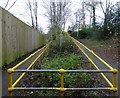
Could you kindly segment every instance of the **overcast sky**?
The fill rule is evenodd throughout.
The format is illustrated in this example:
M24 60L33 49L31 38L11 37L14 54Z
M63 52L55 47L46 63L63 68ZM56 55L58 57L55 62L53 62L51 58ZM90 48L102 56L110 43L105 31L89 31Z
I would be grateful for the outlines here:
M29 20L30 22L30 16L29 18L30 14L29 16L28 11L26 8L26 4L24 3L28 1L26 0L17 0L17 3L16 1L15 5L8 11L23 21L28 24ZM48 31L48 27L47 29L49 23L48 22L47 18L44 16L44 13L47 11L42 7L43 3L42 0L38 0L39 2L39 14L38 12L39 16L38 19L39 25L43 28L44 32L47 32ZM81 1L83 0L67 0L65 1L70 1L71 3L72 16L71 19L70 19L67 21L66 29L67 31L67 27L71 24L71 20L72 18L74 21L74 14L77 8L78 9L80 6L81 8ZM99 16L103 17L103 12L102 14L101 8L97 8L96 13L97 16ZM4 8L7 1L7 0L0 0L0 6ZM10 1L6 9L8 9L15 0L9 0ZM114 4L119 1L120 1L120 0L111 0L112 4ZM97 18L97 21L101 21L101 19L99 18ZM48 2L47 1L49 2L51 0L44 0L44 1ZM87 23L89 19L88 20L86 16L86 23ZM86 2L91 0L84 0ZM100 0L104 2L106 1L104 0Z

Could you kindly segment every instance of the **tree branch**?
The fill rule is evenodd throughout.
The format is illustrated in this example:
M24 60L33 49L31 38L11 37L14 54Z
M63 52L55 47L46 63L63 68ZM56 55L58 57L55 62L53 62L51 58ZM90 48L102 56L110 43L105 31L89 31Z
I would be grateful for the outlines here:
M4 8L6 8L8 6L9 0L8 0Z
M17 1L18 0L14 1L14 3L10 6L8 10L9 10L14 6Z

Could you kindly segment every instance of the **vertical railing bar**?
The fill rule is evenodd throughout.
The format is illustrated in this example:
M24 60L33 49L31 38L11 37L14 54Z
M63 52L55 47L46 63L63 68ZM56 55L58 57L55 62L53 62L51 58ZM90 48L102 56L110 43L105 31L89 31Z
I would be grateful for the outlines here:
M93 62L92 57L92 52L90 50L90 58ZM92 68L92 64L90 60L90 71Z
M13 90L14 87L12 87L13 79L12 72L13 74L13 68L12 70L11 68L7 70L8 74L8 78L9 82L8 81L9 85L7 86L9 86L8 90L9 94L9 96L13 96L13 92L12 94Z
M32 63L34 60L34 56L32 56L31 59ZM32 66L32 70L34 70L34 63ZM33 71L32 73L32 77L34 75Z
M60 79L60 86L61 84L60 91L60 96L63 97L64 96L64 92L66 89L64 87L64 73L67 72L63 69L60 69L59 72L61 74Z
M117 70L115 68L113 71L113 87L116 88L117 86ZM114 92L113 90L113 96L116 96L116 91L117 93L116 89Z

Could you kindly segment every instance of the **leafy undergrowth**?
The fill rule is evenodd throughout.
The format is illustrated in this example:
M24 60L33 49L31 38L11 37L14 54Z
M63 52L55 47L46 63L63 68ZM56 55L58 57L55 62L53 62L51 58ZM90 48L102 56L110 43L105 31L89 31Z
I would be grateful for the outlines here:
M59 48L59 37L55 40L53 41L51 46L50 46L48 54L47 54L43 60L42 60L40 65L36 66L36 69L50 69L58 70L62 68L62 69L69 70L74 70L78 69L82 70L84 69L88 69L88 64L85 65L85 63L82 58L76 50L75 50L73 42L64 35L63 38L62 50L60 53ZM84 88L91 87L91 88L98 87L102 87L106 86L95 74L91 73L65 73L64 77L64 87L69 88L81 88L86 87ZM18 86L27 87L60 87L60 76L59 72L55 73L34 73L32 76L30 73L26 75L24 79ZM21 90L19 91L15 91L15 95L18 96L51 96L51 97L60 95L60 92L55 90L35 90L29 91ZM104 96L108 96L110 95L109 92L101 91L65 91L64 95L67 96L78 96L89 97L89 96L93 97Z

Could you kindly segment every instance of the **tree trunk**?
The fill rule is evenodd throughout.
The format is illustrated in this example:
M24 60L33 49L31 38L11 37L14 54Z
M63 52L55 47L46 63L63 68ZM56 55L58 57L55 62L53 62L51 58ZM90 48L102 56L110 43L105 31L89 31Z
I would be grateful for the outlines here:
M96 21L95 12L95 6L93 6L93 27L94 29L96 25Z

